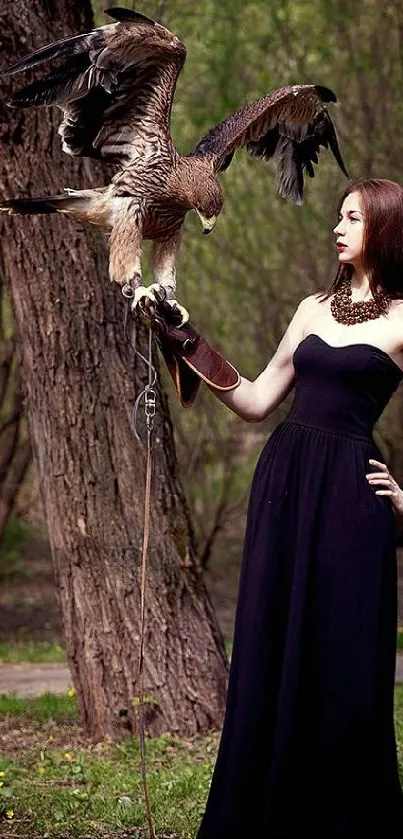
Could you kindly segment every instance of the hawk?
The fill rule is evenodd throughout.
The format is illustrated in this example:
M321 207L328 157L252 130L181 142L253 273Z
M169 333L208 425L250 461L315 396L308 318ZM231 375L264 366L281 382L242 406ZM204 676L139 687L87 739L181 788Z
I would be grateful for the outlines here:
M63 213L71 219L96 225L110 235L109 277L120 284L127 295L133 294L133 311L146 298L154 300L157 290L178 310L184 323L189 314L176 301L176 264L183 222L188 211L194 209L200 218L204 234L211 231L223 206L223 194L217 175L228 168L237 149L245 146L250 155L266 160L273 158L277 161L278 194L302 204L305 173L313 178L320 146L330 148L340 168L347 174L339 149L335 130L325 103L337 101L334 92L325 87L311 84L282 87L241 108L212 128L189 154L181 155L175 149L170 132L170 115L177 80L186 58L186 48L176 36L162 25L137 12L121 8L110 8L107 13L116 22L47 45L5 69L4 74L15 74L56 59L62 60L43 77L16 92L9 104L18 107L58 105L64 114L59 129L63 150L71 155L94 158L117 164L118 171L104 188L77 190L66 188L60 195L0 201L0 210L13 214ZM142 282L141 253L143 240L152 240L153 284L146 289Z

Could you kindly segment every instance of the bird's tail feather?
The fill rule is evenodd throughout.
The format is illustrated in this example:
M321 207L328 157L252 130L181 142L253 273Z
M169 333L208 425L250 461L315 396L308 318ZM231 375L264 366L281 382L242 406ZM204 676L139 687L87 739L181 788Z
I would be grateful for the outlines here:
M20 198L0 201L0 212L6 212L12 215L28 215L57 213L58 212L71 213L83 211L90 206L92 196L90 195L90 191L74 192L67 192L60 195L29 198Z

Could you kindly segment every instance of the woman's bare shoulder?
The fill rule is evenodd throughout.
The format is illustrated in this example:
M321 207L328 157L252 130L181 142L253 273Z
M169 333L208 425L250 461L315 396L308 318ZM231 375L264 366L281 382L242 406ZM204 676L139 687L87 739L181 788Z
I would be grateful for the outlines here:
M300 303L300 307L308 312L313 311L319 307L323 307L323 304L327 301L323 301L320 299L324 292L316 292L302 299Z
M389 305L389 330L393 325L396 330L396 334L399 336L401 349L403 349L403 300L399 299L394 299Z

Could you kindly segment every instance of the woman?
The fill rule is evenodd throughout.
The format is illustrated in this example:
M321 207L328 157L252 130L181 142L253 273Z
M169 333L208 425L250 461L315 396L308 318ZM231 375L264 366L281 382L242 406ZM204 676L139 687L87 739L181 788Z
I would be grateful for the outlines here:
M403 514L403 494L384 463L372 435L374 425L403 377L403 188L388 180L364 180L351 183L342 198L335 232L339 263L337 277L327 293L310 295L301 302L268 366L253 383L241 377L240 386L228 393L211 389L228 407L249 421L262 420L280 404L295 384L295 399L285 420L278 425L262 451L252 484L239 589L225 719L206 809L196 839L360 839L403 836L403 794L399 781L393 715L397 606L395 531L394 513Z

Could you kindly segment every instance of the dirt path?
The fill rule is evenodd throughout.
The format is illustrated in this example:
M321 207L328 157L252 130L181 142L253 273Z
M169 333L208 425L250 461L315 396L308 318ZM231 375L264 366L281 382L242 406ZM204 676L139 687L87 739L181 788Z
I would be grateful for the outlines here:
M26 664L4 665L0 666L0 694L14 694L20 697L34 697L47 691L57 694L65 694L72 685L70 673L67 667L62 664L50 664ZM403 683L403 654L399 653L396 660L396 683Z
M13 693L20 697L34 697L48 691L57 694L65 694L72 685L70 673L67 667L62 664L40 663L36 664L24 664L4 665L0 666L0 694L8 694Z

